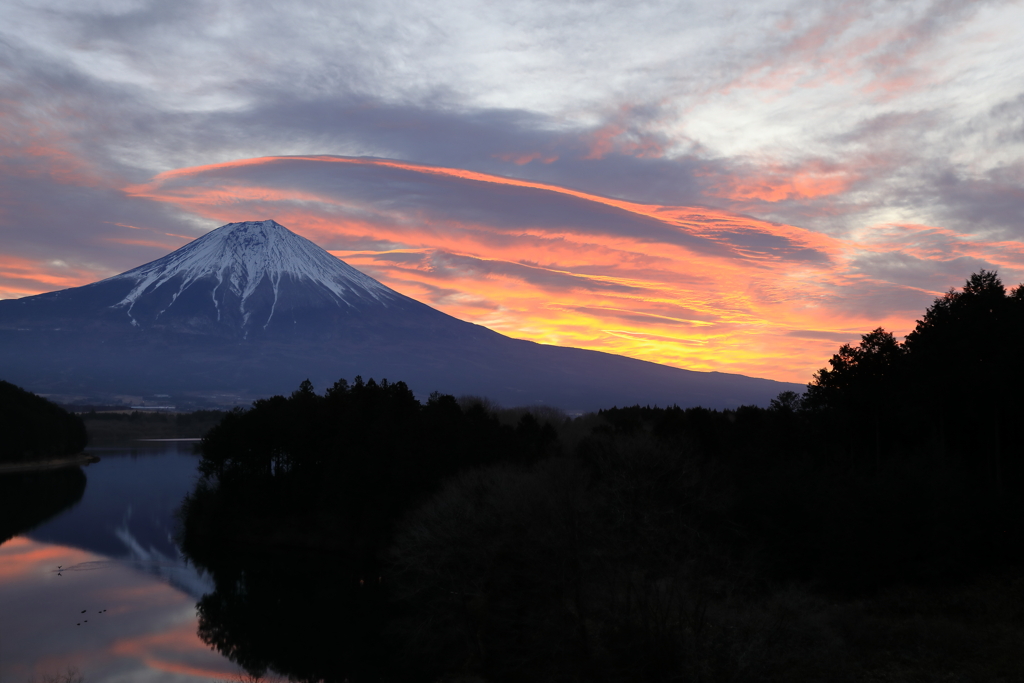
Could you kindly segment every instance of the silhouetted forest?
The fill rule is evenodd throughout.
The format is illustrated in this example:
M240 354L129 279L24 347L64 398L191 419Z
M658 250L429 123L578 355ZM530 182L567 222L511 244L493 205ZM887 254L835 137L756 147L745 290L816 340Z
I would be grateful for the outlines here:
M467 468L506 463L526 466L557 453L557 435L550 425L541 426L531 414L524 414L515 427L504 425L478 402L463 410L454 397L435 394L422 406L404 383L357 379L350 385L343 379L319 396L306 381L292 395L256 401L250 409L231 412L203 439L202 480L182 506L182 550L199 566L210 570L218 589L200 602L201 636L250 670L259 671L268 666L306 680L342 680L340 672L368 677L392 667L381 635L391 608L379 577L387 573L387 551L399 519L436 489L442 479ZM286 624L297 642L282 643L279 625Z
M728 411L632 406L571 419L551 409L502 410L481 400L434 394L422 405L402 382L341 381L319 396L307 382L289 397L274 397L229 414L203 439L202 479L181 507L181 548L198 566L211 572L216 589L200 601L200 637L254 674L272 669L301 681L745 681L1012 680L1024 669L1024 446L1020 391L1024 337L1024 287L1007 293L995 274L983 271L933 303L904 344L880 328L839 350L802 395L783 393L768 408L746 407Z
M0 462L32 460L80 453L87 444L87 434L81 419L46 399L4 381L0 381Z

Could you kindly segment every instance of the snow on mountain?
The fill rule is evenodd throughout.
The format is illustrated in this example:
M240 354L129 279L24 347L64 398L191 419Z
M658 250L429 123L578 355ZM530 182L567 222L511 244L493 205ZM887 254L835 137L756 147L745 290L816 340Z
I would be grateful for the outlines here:
M154 319L172 307L182 294L199 285L210 286L209 299L216 310L216 319L220 320L225 306L236 308L244 328L257 308L252 300L263 284L272 294L268 311L260 323L264 328L271 322L284 284L318 288L339 307L352 307L368 303L386 306L403 296L353 268L310 241L290 231L273 220L230 223L216 229L162 258L109 278L103 282L132 281L132 289L113 307L125 309L135 327L141 326L132 312L139 300L169 286L173 291Z

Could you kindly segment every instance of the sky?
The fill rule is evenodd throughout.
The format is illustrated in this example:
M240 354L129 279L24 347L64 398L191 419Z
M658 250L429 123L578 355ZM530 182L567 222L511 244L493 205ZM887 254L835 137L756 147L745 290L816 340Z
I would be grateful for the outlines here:
M15 298L94 282L162 256L226 222L274 219L385 284L441 310L517 338L606 351L695 370L713 370L806 383L840 346L881 325L902 338L935 298L982 268L997 271L1008 286L1024 278L1024 3L951 1L573 2L321 2L6 0L0 4L0 298Z

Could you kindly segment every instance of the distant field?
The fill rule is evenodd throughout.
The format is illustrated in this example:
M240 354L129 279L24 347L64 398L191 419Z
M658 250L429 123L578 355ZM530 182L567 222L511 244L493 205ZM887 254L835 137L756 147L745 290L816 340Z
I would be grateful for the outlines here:
M88 431L90 444L105 443L153 438L202 438L208 430L218 423L225 413L221 411L202 410L189 413L150 413L138 411L128 412L92 412L80 414Z

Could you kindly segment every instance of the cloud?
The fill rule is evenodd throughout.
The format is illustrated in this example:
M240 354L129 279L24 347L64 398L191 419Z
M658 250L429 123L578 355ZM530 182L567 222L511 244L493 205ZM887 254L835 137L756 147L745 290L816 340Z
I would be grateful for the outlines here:
M998 268L1008 282L1020 277L1023 240L1024 48L1014 30L1024 19L1021 3L929 1L912 3L788 0L759 3L441 3L358 0L340 8L303 0L283 5L195 0L178 3L41 0L0 4L0 296L9 297L95 280L150 260L223 222L273 216L380 279L445 310L516 336L610 350L687 367L741 371L803 382L836 340L790 334L798 329L836 335L884 324L904 333L929 300L979 267Z
M791 330L786 334L789 336L799 338L821 340L826 340L839 343L848 343L857 339L860 333L853 333L833 332L813 330Z
M84 284L122 271L161 256L202 233L187 234L189 226L175 216L176 211L166 206L129 197L113 186L114 180L85 177L89 181L78 185L79 178L49 173L50 157L22 157L17 164L0 159L0 217L3 233L3 248L0 252L0 297L6 298Z
M907 225L880 226L854 240L841 240L796 227L702 207L641 204L549 184L464 170L383 159L318 156L250 159L167 172L147 183L126 187L125 193L223 222L269 215L332 250L335 254L391 286L453 314L510 334L552 343L596 348L686 367L760 371L800 381L814 372L829 342L850 336L849 330L887 325L904 334L953 271L989 262L949 258L950 253L1000 252L1008 268L1024 266L1010 248L944 229ZM818 334L793 334L793 330L816 330Z

